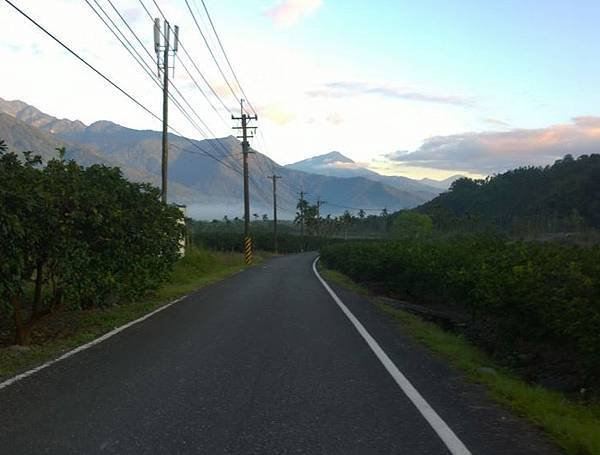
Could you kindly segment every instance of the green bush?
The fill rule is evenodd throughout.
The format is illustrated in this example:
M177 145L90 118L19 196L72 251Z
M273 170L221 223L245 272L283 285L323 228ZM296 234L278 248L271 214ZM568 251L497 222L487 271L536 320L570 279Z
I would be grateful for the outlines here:
M56 310L65 304L77 307L86 307L113 304L132 299L158 286L168 275L179 254L179 243L183 233L182 225L178 223L181 213L178 208L162 204L159 200L159 190L148 184L128 182L118 168L95 165L85 168L72 161L63 161L64 150L59 150L60 158L50 160L43 167L40 158L25 154L23 161L16 154L0 152L0 285L3 315L13 316L18 343L27 343L30 328L42 315Z
M414 240L391 242L360 242L327 246L320 250L324 263L362 283L378 283L389 293L461 306L471 313L471 324L487 331L486 339L491 341L491 349L503 352L518 352L522 346L535 344L570 352L573 368L579 369L584 384L597 383L600 372L600 247L586 248L558 243L508 242L492 236L481 236L420 241Z
M218 251L230 251L243 252L243 234L232 232L198 232L194 234L194 244ZM280 234L278 237L278 252L284 254L318 250L323 245L339 242L341 240L314 236L306 236L303 241L302 236L290 234ZM253 232L251 236L253 240L253 245L255 250L269 251L274 251L273 234L264 232Z

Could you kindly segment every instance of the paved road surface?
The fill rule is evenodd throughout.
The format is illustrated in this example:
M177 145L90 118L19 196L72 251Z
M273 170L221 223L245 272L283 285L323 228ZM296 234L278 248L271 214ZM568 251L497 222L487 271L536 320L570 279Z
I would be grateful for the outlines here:
M314 275L311 265L315 254L306 254L277 258L200 291L177 304L95 346L0 390L0 454L297 454L446 454L450 451L396 383ZM483 391L403 337L382 315L357 295L333 285L334 289L394 362L464 444L473 454L557 454L540 434L491 403Z

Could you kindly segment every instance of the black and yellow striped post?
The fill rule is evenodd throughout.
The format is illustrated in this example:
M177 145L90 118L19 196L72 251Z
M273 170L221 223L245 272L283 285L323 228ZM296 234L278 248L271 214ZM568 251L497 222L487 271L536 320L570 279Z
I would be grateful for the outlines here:
M245 264L248 265L252 264L252 240L250 236L246 236L244 239L244 252Z

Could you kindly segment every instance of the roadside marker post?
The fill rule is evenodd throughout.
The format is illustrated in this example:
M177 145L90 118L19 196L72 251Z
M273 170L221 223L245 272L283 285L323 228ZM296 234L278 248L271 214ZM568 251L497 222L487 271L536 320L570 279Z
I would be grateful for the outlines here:
M253 256L253 249L252 240L250 236L245 236L244 239L244 255L245 263L246 265L250 265L252 264Z

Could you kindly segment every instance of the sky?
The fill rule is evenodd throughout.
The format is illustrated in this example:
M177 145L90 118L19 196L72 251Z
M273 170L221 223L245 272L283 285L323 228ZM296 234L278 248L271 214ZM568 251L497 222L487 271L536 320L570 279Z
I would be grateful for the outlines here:
M259 132L251 145L282 165L337 150L364 166L385 174L441 179L457 173L475 177L499 173L516 166L549 164L568 153L575 156L597 152L600 144L600 60L593 51L600 40L600 2L577 0L456 0L218 0L204 0L235 72L257 115ZM138 129L160 129L161 124L21 17L6 2L0 2L0 23L4 24L0 47L0 98L22 100L52 115L91 123L101 118ZM106 29L85 0L11 0L157 115L161 113L162 91ZM240 91L224 59L199 0L188 1L236 97L231 94L192 19L185 0L156 0L170 22L180 26L181 42L225 106L211 92L180 48L175 65L173 82L209 128L208 136L232 135L231 112L238 113ZM120 12L148 50L149 55L134 41L147 64L155 68L151 20L141 7L144 3L153 18L160 16L153 0L89 0L92 5L97 1L117 23L119 19L109 2ZM171 105L169 123L189 137L201 139L202 135ZM215 108L214 110L184 69L184 64Z

